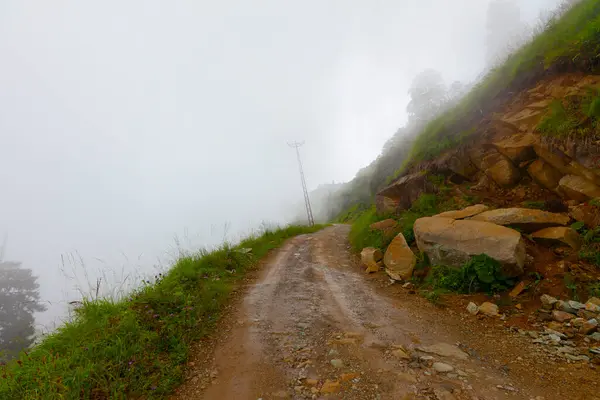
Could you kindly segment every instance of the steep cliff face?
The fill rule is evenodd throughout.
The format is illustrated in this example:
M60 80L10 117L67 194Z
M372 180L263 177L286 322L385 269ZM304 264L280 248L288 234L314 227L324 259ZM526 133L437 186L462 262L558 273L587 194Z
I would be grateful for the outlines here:
M498 112L481 118L470 141L429 161L418 164L377 193L375 202L379 213L395 213L409 208L421 193L434 193L438 190L427 176L442 176L454 185L462 185L469 190L481 192L505 205L521 201L554 198L574 205L600 196L600 134L595 108L600 90L600 76L571 73L550 77L518 93Z

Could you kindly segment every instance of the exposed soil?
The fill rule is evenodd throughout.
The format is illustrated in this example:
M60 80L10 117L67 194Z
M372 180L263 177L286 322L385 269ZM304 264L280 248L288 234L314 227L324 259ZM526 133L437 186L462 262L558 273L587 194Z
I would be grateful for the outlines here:
M598 372L587 363L555 363L527 339L507 329L509 322L494 318L476 318L465 312L469 298L452 297L445 308L438 307L397 284L391 284L383 272L370 275L362 273L346 242L349 226L335 225L315 234L299 236L289 241L267 259L261 273L247 282L214 335L199 345L189 364L187 381L172 399L294 399L315 398L360 399L599 399ZM423 352L419 348L447 343L456 354L451 356ZM452 368L451 372L436 372L435 368Z

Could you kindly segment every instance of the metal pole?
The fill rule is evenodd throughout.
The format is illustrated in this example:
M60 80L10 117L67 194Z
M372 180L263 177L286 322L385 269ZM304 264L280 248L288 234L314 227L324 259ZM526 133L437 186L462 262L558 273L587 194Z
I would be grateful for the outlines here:
M299 147L305 143L303 142L300 143L296 142L288 143L289 146L295 148L296 150L297 157L299 168L302 186L304 197L309 227L314 225L314 220L311 207L305 178L303 170L299 151Z

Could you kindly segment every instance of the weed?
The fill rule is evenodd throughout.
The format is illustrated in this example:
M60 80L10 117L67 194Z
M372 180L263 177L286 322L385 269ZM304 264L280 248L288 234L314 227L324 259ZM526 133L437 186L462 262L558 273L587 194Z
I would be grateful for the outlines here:
M180 258L167 274L158 276L155 283L144 285L122 301L103 300L85 301L76 311L76 317L43 340L28 353L23 352L19 358L0 368L0 398L10 400L57 399L107 399L143 398L150 399L166 398L183 379L184 365L188 358L191 345L206 335L214 327L222 308L235 284L249 271L256 267L258 260L289 237L318 230L319 227L290 227L264 231L262 235L244 239L238 246L225 245L211 252L204 251Z
M433 266L424 283L434 289L445 289L454 292L463 293L484 292L493 293L505 290L514 285L513 281L503 276L501 270L501 266L499 262L484 254L474 256L460 268L452 268L444 266Z

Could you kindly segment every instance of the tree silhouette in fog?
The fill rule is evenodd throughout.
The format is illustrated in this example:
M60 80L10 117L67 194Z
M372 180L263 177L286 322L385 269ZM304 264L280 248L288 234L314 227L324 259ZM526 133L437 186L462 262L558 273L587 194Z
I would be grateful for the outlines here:
M34 339L34 312L40 312L46 309L40 302L37 279L30 269L22 268L21 263L4 261L0 261L0 359L7 359L17 355L20 350L27 348L31 345Z

